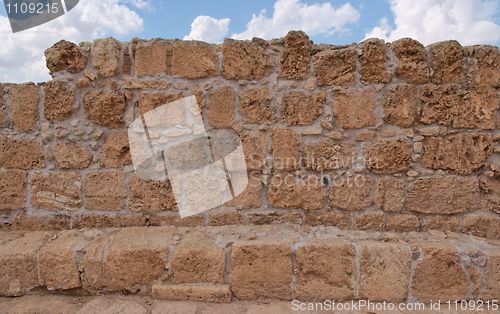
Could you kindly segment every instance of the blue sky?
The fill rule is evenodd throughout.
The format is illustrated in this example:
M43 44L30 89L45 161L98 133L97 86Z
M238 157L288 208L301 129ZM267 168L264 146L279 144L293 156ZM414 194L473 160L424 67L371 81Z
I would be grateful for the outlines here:
M464 45L481 44L500 45L500 0L494 0L212 0L161 1L157 0L81 0L75 8L59 18L35 28L12 34L4 7L0 7L0 82L44 81L50 79L45 65L43 51L62 38L77 43L103 37L113 37L125 41L134 37L147 38L161 37L166 38L194 39L217 43L228 37L239 39L250 39L255 36L267 39L284 36L288 31L300 29L306 31L315 43L348 44L372 37L380 38L391 41L404 37L412 37L426 45L440 40L455 39Z

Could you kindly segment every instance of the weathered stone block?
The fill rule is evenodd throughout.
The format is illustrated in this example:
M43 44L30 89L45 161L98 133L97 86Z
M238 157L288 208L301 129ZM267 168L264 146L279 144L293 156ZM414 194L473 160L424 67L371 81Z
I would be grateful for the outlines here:
M74 102L75 98L74 90L69 85L64 82L60 81L51 81L44 84L43 87L45 93L44 110L44 114L46 119L53 121L60 120L64 120L68 118L76 109Z
M431 61L431 81L436 84L451 83L462 83L465 79L465 56L463 47L456 40L451 40L447 41L439 42L429 46Z
M111 211L124 209L126 196L125 174L121 172L93 172L84 174L84 187L83 191L84 195L84 207L91 210L106 210Z
M403 232L418 231L420 227L420 222L418 216L410 214L396 214L392 215L388 215L386 218L386 228L388 231L399 232Z
M397 212L402 210L404 205L406 184L404 180L392 177L380 177L377 182L376 190L375 203L378 208L388 212Z
M500 48L488 45L483 45L479 46L472 46L472 56L476 62L476 67L474 73L474 81L477 85L481 86L496 87L500 86L500 74L498 70L500 67Z
M132 211L152 213L156 212L176 210L176 201L169 181L160 181L144 180L136 176L131 177L130 185L131 193L130 208Z
M92 46L91 51L91 61L99 76L104 77L112 77L118 75L120 71L120 50L121 48L119 44L115 39L111 38L107 38L103 39L99 39L95 40Z
M405 128L414 126L418 120L418 100L417 91L415 87L407 85L397 85L386 90L383 95L381 100L384 110L384 122L390 124Z
M424 46L416 40L408 38L402 38L391 43L390 46L394 53L397 59L395 72L396 76L404 80L409 83L416 83L416 84L429 82L429 70L427 60L427 54Z
M24 203L26 198L26 172L18 170L0 170L0 210L7 210L20 208L24 207Z
M344 241L335 240L334 242L312 242L298 248L296 253L297 273L297 278L295 296L297 299L306 301L319 300L349 300L354 298L354 277L355 269L354 260L355 250L353 245Z
M447 177L431 177L419 178L409 185L407 194L406 209L410 211L433 214L451 214L472 211L478 209L478 198L479 186L477 178L471 177L445 176Z
M227 303L231 302L231 292L228 285L224 285L220 284L216 285L212 284L183 284L167 285L155 284L152 288L153 297L157 299L187 301L193 301L217 303ZM176 308L164 313L181 313L176 311L178 310L185 311L176 304Z
M371 126L375 126L377 122L376 107L376 97L375 90L371 88L365 88L361 90L342 90L334 94L333 99L333 109L336 119L337 126L341 128L359 128Z
M231 259L231 266L232 268L229 279L232 293L236 298L244 300L250 300L260 298L272 298L277 299L290 300L292 296L291 286L292 276L292 271L291 248L289 244L283 243L262 242L256 241L254 242L237 242L232 246Z
M422 224L422 231L431 230L438 230L445 231L460 232L462 228L460 218L459 216L441 215L429 215L424 218Z
M326 100L326 93L322 92L314 93L306 93L295 91L291 91L284 95L282 99L282 108L281 112L284 122L289 125L308 125L313 123L323 112L323 105Z
M81 176L79 173L71 172L38 172L33 174L31 181L31 191L32 195L31 200L32 206L43 209L56 210L62 209L75 210L81 207Z
M239 211L235 210L231 211L219 213L217 212L209 214L208 221L208 225L213 226L236 225L240 225L244 224L243 216Z
M383 212L379 211L369 211L367 212L361 213L355 216L354 215L353 228L356 229L363 230L380 231L384 231L385 221L385 216Z
M168 46L166 41L161 40L157 40L147 41L140 41L137 45L135 51L135 71L137 76L152 76L165 75L167 70L167 52Z
M314 56L314 67L318 85L321 86L327 86L338 85L343 86L350 85L354 85L356 81L356 50L355 46L349 46L345 48L336 47L322 51Z
M37 141L29 139L17 139L3 135L0 135L0 165L4 168L14 168L26 170L40 168L44 166L41 145Z
M144 93L139 96L138 104L140 113L143 114L162 105L169 103L182 98L184 94L180 93Z
M248 184L245 190L233 199L226 203L226 206L233 207L241 209L258 208L261 204L261 195L262 187L261 180L259 172L249 172L248 175Z
M232 128L234 121L234 116L236 97L234 92L231 87L223 87L209 94L208 99L208 118L211 125L216 128Z
M104 92L91 92L84 96L85 113L88 119L93 122L100 125L112 128L120 127L124 125L124 119L126 103L125 102L125 96L118 92Z
M497 177L489 177L484 175L480 177L481 203L481 208L484 210L488 210L500 214L500 177L496 176Z
M55 146L55 158L57 162L59 168L64 169L81 169L85 168L89 166L92 159L92 156L88 150L85 146L77 143L57 143Z
M375 172L382 173L392 173L404 171L408 169L411 158L412 148L413 146L411 141L405 140L388 140L386 141L373 143L367 147L366 153L367 163L367 168Z
M200 42L176 42L172 45L171 60L169 63L168 73L174 76L184 77L190 79L196 79L214 76L217 72L217 55L216 46Z
M307 144L305 146L304 150L305 164L307 168L316 171L324 171L340 169L344 169L351 166L354 160L354 150L352 145L341 143L337 143L331 139L326 139Z
M309 65L311 58L311 52L312 44L307 35L301 31L290 31L284 38L284 51L281 60L281 66L279 72L280 79L289 80L299 80L304 79L309 71Z
M65 70L71 73L75 73L79 72L84 69L86 65L87 59L82 53L80 47L75 44L65 40L61 40L45 51L46 65L49 70L52 73L60 71Z
M463 232L469 233L480 237L484 237L492 239L500 239L500 230L498 227L500 223L500 218L496 216L487 215L489 216L469 215L471 216L464 216L463 221Z
M268 124L275 121L275 111L272 106L272 98L270 92L268 88L263 88L259 87L257 88L251 88L243 90L240 94L240 113L245 123L264 123Z
M29 131L33 129L38 121L38 107L40 99L38 86L31 84L19 84L15 85L13 84L8 86L9 100L9 106L10 116L15 127L22 131Z
M241 140L245 155L247 169L252 170L257 169L261 169L264 163L265 151L265 143L266 145L265 137L265 133L262 131L246 131L241 134Z
M391 75L388 69L388 58L386 50L386 46L383 40L371 38L364 41L359 44L360 55L359 57L361 80L366 83L385 83L391 80Z
M385 301L390 302L402 302L406 300L408 293L408 286L411 268L411 253L409 245L405 243L388 243L372 241L362 241L360 248L360 298L369 300L375 302Z
M290 129L273 129L271 132L271 147L270 151L272 155L274 166L275 168L280 169L292 170L297 168L300 163L300 142L299 135L294 131Z
M493 154L492 139L491 135L487 134L471 133L460 133L439 137L426 137L423 142L424 153L422 159L422 165L428 168L434 169L451 170L463 174L470 173L482 167L488 158Z
M101 160L102 166L107 168L110 167L112 168L121 167L131 164L132 160L131 159L128 137L127 133L123 131L113 132L108 134L102 147Z
M318 177L313 175L303 178L290 174L280 173L274 175L269 186L268 197L268 201L271 206L281 208L300 208L308 210L323 208L324 192Z
M481 297L487 300L495 300L500 294L500 252L497 246L489 249L487 253L487 260L484 274L485 286L483 291Z
M327 226L335 226L339 228L344 229L350 227L350 217L349 213L344 212L324 211L309 211L305 213L305 223L309 225L316 226L326 225Z
M226 38L222 47L223 57L223 76L228 79L242 80L247 80L260 79L270 74L273 66L268 49L267 42L261 40L245 41L240 41Z
M346 210L360 210L369 207L372 203L371 191L372 189L372 180L370 176L357 175L353 177L342 176L334 179L329 194L329 206Z

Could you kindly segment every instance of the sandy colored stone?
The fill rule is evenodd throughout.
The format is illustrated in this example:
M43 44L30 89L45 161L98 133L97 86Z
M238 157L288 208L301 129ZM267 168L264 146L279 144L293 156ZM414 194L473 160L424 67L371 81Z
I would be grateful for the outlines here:
M0 135L0 166L4 168L9 168L22 169L24 170L40 168L44 166L41 144L38 141L25 138L19 139L3 135Z
M423 255L422 260L417 263L412 280L412 294L422 302L436 301L461 300L467 298L467 279L456 250L451 246L445 243L437 242L439 243L423 243L422 246Z
M425 47L419 42L410 38L402 38L391 43L390 46L397 60L396 63L395 75L409 83L416 83L416 84L429 82L429 70L427 60L427 55Z
M245 89L240 93L240 113L245 123L264 123L268 124L275 121L275 111L272 106L272 98L269 89L264 87L259 87L255 88L251 88Z
M259 172L248 172L248 184L244 191L238 195L233 199L226 203L226 206L241 209L257 208L261 206L261 195L262 187L261 180Z
M288 173L278 173L273 176L268 192L268 202L271 206L279 208L300 208L308 210L319 209L323 207L324 192L318 177L313 175L302 178Z
M388 212L397 212L402 210L404 205L405 195L405 189L406 185L404 180L388 176L384 176L379 178L376 186L375 203L378 208Z
M384 231L385 220L385 216L383 212L379 211L369 211L367 212L361 213L355 216L353 222L353 228L356 229L363 230L380 231Z
M242 41L226 38L222 46L223 60L222 65L223 69L222 74L226 79L241 80L247 80L260 79L270 74L273 67L268 49L268 43L262 40Z
M353 85L356 80L356 50L355 46L349 46L347 47L333 47L322 51L314 55L314 69L318 86L339 86Z
M147 309L139 303L132 300L121 299L112 297L106 297L102 296L98 297L82 306L75 314L93 314L97 313L104 314L115 314L119 313L124 314L144 314L148 313Z
M266 141L265 140L265 133L262 131L246 131L241 134L241 140L245 156L246 163L247 169L253 170L262 168L264 164L265 150Z
M320 241L308 243L304 246L298 248L296 254L297 273L295 297L300 300L308 301L329 299L338 301L345 300L351 300L354 296L354 277L355 269L354 260L355 250L353 245L341 240L337 240L329 243Z
M458 133L441 137L428 137L424 139L423 144L424 151L422 159L422 165L427 168L434 169L450 170L462 174L470 173L484 166L486 161L493 154L492 138L490 134L470 133Z
M429 215L424 217L421 228L422 228L422 231L431 230L438 230L445 231L460 232L462 228L459 216L441 215Z
M236 97L234 91L231 87L222 87L208 95L208 117L210 124L215 128L231 128L234 123L234 117Z
M173 272L173 283L223 283L224 279L225 259L225 255L224 248L217 245L214 238L212 238L205 233L193 231L183 236L180 242L175 248L170 258L171 268Z
M468 215L463 217L463 228L462 232L468 233L476 236L494 239L500 239L500 230L498 227L500 223L500 218L496 216L490 216Z
M0 170L0 210L7 210L20 208L24 207L25 200L26 196L26 172L18 170Z
M190 227L201 226L205 224L205 217L202 215L198 215L181 218L176 214L174 215L154 215L149 217L148 221L148 225L153 226L169 226L186 227Z
M51 81L44 84L43 87L45 93L44 110L44 115L47 120L55 121L64 120L70 117L76 109L74 102L75 98L74 90L66 83L62 81Z
M405 128L414 126L418 120L418 100L417 91L415 87L407 85L397 85L386 90L383 95L381 101L384 112L384 122L390 124Z
M462 83L465 79L465 69L466 61L463 47L455 40L449 40L432 44L428 48L430 52L431 81L436 84L451 83Z
M135 72L138 77L147 76L158 76L165 75L167 70L167 51L168 47L165 40L158 39L148 41L139 41L136 47L135 52Z
M145 216L139 215L128 214L120 215L101 215L94 212L87 213L78 215L73 215L71 221L71 225L73 229L96 228L119 228L128 227L143 226L147 225Z
M371 191L372 189L372 180L370 176L357 175L352 177L340 176L334 179L329 194L329 203L330 207L338 208L346 210L360 210L369 207L372 203Z
M96 39L92 45L91 54L91 60L92 64L97 71L98 75L102 77L112 77L118 75L120 71L120 55L121 45L114 39L112 38Z
M362 241L360 247L360 298L376 302L384 301L397 303L406 301L411 267L411 253L409 245L405 243L388 243L372 241Z
M49 70L52 73L60 71L65 70L71 73L75 73L79 72L84 69L86 65L87 59L82 53L82 51L79 46L75 44L65 40L61 40L45 51L46 65Z
M335 120L338 127L343 128L359 128L371 126L375 126L377 121L376 111L376 96L374 88L364 88L360 90L341 90L333 94L333 110L336 118Z
M108 134L102 147L101 159L101 163L103 167L110 168L122 167L128 165L132 163L130 152L129 142L127 132L123 131L119 131L117 132L108 133Z
M296 224L298 225L303 223L302 216L298 210L292 210L289 209L285 210L271 210L252 212L247 214L248 224L255 225L273 225L292 224Z
M145 180L133 175L130 180L130 191L131 195L130 204L130 209L135 212L141 212L152 213L164 211L171 211L176 209L176 201L169 181L161 181Z
M292 278L292 271L291 248L289 244L268 242L263 243L258 241L238 242L232 245L231 256L231 270L229 281L233 295L238 299L249 300L260 298L266 298L290 300L292 296L291 286Z
M487 253L487 260L485 268L484 277L485 283L484 290L481 295L482 298L487 299L496 299L500 293L500 251L497 247L493 248Z
M243 216L239 211L236 210L232 211L219 213L215 212L216 213L210 213L208 217L208 225L213 226L236 225L240 225L244 224L243 217Z
M296 91L291 91L283 95L281 106L281 114L284 122L289 125L310 125L323 113L323 105L326 100L326 92L311 93L307 93Z
M96 124L112 128L117 128L123 126L125 122L124 119L126 103L125 102L125 96L119 92L96 92L92 91L85 95L84 99L85 113L87 118Z
M300 160L300 142L299 135L294 131L290 129L286 129L273 129L271 132L271 141L272 141L270 150L273 160L274 167L277 169L282 169L291 170L295 169L299 166Z
M443 176L429 177L419 178L409 185L407 194L406 209L410 211L432 214L451 214L472 211L478 209L478 198L479 186L477 178L473 177Z
M31 203L33 207L42 209L55 210L65 209L68 210L75 210L81 207L81 186L82 186L80 174L75 172L37 172L33 174L31 181Z
M420 222L418 216L410 214L395 214L393 215L388 215L386 218L386 230L396 232L402 232L419 231L420 226Z
M324 171L349 168L355 159L353 146L345 143L338 143L329 139L312 142L305 145L304 152L305 165L308 168L315 171Z
M8 104L11 119L15 127L20 130L25 132L34 129L34 128L38 121L38 106L40 101L38 85L30 84L14 84L8 86L7 90L9 95Z
M344 212L340 211L339 212L329 211L309 211L305 213L305 223L312 226L319 226L323 225L330 226L335 226L342 229L348 228L350 225L350 217L349 213Z
M386 46L383 40L372 38L363 41L359 44L358 48L360 52L359 59L361 80L366 83L386 83L391 80L391 75L388 69L388 56L386 50Z
M183 97L182 93L141 93L138 100L139 112L143 114L162 105L169 103L182 98Z
M37 215L31 214L25 210L20 212L13 217L10 223L10 230L37 231L65 230L70 229L70 215L63 213L56 213L53 215Z
M281 64L279 71L279 75L280 79L289 80L299 80L304 79L309 71L309 65L311 58L311 51L312 45L308 35L301 31L290 31L284 38L284 51L280 62Z
M217 72L217 62L218 64L216 46L201 42L194 41L190 42L184 42L176 42L172 45L171 58L167 72L172 75L192 79L196 79L214 76Z
M476 67L474 73L474 81L477 85L482 86L488 86L496 87L500 86L500 74L498 70L500 67L500 49L497 47L489 45L478 45L472 47L472 56L476 62Z
M127 196L125 184L125 174L122 172L92 172L84 174L84 186L83 190L84 196L84 208L91 210L115 211L124 209L126 196Z
M154 298L162 300L178 300L195 301L219 303L227 303L231 302L231 292L228 285L218 284L219 285L209 284L187 284L165 285L155 284L152 288L152 293Z
M81 169L86 168L89 166L92 159L92 156L87 148L83 145L76 143L57 143L54 150L55 152L55 158L57 162L59 168L64 169Z
M402 172L407 170L411 159L412 147L412 142L408 140L404 140L388 140L381 142L377 142L372 144L367 147L365 155L367 159L367 168L378 173L389 173Z
M481 204L481 208L484 210L488 210L500 214L500 176L493 177L489 177L484 175L480 177Z

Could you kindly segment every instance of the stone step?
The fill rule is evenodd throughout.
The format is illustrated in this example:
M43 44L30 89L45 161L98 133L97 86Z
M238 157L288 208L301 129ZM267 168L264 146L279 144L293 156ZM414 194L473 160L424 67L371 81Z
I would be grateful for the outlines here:
M442 232L418 233L345 232L332 227L302 227L294 225L264 226L208 227L139 227L101 230L89 229L54 232L0 232L0 296L19 296L42 291L53 293L89 294L94 295L117 292L180 300L199 300L215 302L227 302L231 300L347 300L366 299L374 301L403 302L416 300L427 303L437 300L494 299L500 297L500 241Z

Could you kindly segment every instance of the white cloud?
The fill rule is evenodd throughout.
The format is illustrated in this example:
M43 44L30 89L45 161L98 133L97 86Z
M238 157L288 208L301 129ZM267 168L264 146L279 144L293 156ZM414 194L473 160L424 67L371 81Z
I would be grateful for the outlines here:
M250 39L253 37L258 37L268 39L284 36L289 30L302 30L312 36L317 35L332 34L338 32L344 31L348 24L356 22L359 18L360 14L349 2L337 8L333 7L329 2L314 4L309 5L298 0L276 0L274 7L274 11L272 16L268 17L266 12L262 11L257 15L254 14L252 18L248 23L245 31L233 35L232 37L236 39Z
M218 43L223 41L224 37L228 32L230 22L229 18L218 19L207 16L197 16L193 21L191 25L191 30L189 34L183 38L186 40L199 40L212 43Z
M365 38L376 37L391 41L406 37L411 37L420 41L425 45L435 42L454 38L464 45L492 43L497 45L500 40L500 26L494 17L498 15L498 2L494 0L410 0L391 0L390 5L395 17L394 23L395 27L390 26L387 18L381 19L379 25L366 33Z
M45 66L44 50L60 40L65 39L77 43L84 41L89 41L99 37L127 34L131 32L140 32L143 28L143 19L120 0L86 0L80 2L76 7L64 15L52 21L32 29L16 33L12 33L7 17L0 16L0 65L0 82L45 81L51 79Z

